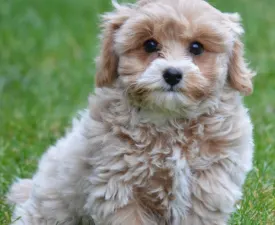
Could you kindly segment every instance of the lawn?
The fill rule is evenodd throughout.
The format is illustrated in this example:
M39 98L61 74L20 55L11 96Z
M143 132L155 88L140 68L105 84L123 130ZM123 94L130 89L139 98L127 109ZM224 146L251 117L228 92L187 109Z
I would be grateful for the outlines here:
M46 148L62 135L77 110L86 106L88 93L92 91L93 86L94 64L93 60L97 52L98 14L110 9L110 0L0 0L0 225L8 225L10 221L10 209L4 202L4 196L11 182L17 177L30 177L35 170L39 158ZM255 91L253 95L246 98L246 103L250 110L255 126L255 138L256 150L254 160L254 168L247 180L245 187L245 195L231 221L231 225L275 225L275 24L275 0L211 0L210 2L221 10L231 12L238 11L242 15L246 33L245 39L247 56L251 63L259 72L255 80Z

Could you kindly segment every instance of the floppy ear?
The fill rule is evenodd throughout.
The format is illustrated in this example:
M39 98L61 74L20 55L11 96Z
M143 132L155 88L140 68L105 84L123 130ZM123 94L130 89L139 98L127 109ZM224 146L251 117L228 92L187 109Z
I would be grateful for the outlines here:
M116 9L114 12L103 15L102 20L102 25L101 46L101 50L99 56L96 60L96 65L97 69L96 76L96 86L99 87L109 86L113 83L117 76L117 70L118 58L114 49L114 38L117 31L126 20L129 16L129 8L125 6L120 6L115 4Z
M232 87L240 92L245 95L248 95L252 93L253 89L252 78L257 74L249 68L248 65L245 60L244 55L244 46L242 42L241 41L241 36L244 32L242 27L240 23L241 18L240 18L239 14L235 13L236 14L226 14L231 22L231 26L232 30L236 33L236 38L233 46L233 50L230 58L229 65L229 72L228 70L229 77L229 81Z

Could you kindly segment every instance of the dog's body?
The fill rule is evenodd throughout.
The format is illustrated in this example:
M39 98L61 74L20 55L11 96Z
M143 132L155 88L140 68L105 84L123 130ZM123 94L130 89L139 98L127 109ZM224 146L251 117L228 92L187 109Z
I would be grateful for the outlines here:
M10 201L16 203L14 218L19 218L15 225L48 225L57 224L76 225L81 219L83 224L91 222L93 218L98 225L225 225L237 202L242 196L242 187L246 174L252 167L253 144L252 135L252 124L239 92L251 91L251 74L242 58L242 47L238 38L241 29L235 16L227 15L223 22L232 25L232 30L224 31L225 39L218 39L225 42L225 46L205 52L207 58L188 59L186 55L180 55L178 49L168 52L168 46L159 60L157 56L147 58L136 47L129 51L125 50L126 44L133 45L129 38L133 38L130 29L139 24L132 20L144 19L139 12L147 13L145 7L157 10L157 5L168 7L164 2L185 3L180 6L190 10L196 3L204 9L216 10L200 0L170 0L142 0L135 6L118 6L118 12L108 15L103 43L103 49L98 63L97 88L90 100L89 110L84 111L78 120L75 120L71 131L47 151L40 162L38 171L32 180L21 180L12 187L9 197ZM186 72L174 85L170 78L165 80L171 86L168 91L160 91L159 85L166 87L159 78L159 71L171 65ZM204 46L211 45L211 30L204 42ZM136 12L135 18L131 20L130 14ZM135 27L136 35L142 35ZM116 49L113 57L110 49ZM226 39L230 32L235 34ZM174 42L170 49L178 45ZM118 70L118 78L113 70ZM185 86L177 86L183 82ZM211 65L208 61L212 57ZM223 16L217 11L212 11Z

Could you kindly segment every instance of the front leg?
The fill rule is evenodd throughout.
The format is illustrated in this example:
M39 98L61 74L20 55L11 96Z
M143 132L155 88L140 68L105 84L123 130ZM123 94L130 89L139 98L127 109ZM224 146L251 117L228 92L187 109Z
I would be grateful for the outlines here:
M204 127L203 140L197 143L198 152L191 151L189 163L192 173L192 177L190 183L191 187L192 205L190 209L190 213L182 225L226 225L230 216L235 209L235 205L242 198L242 186L245 180L247 174L252 168L252 162L254 145L253 142L252 127L250 119L246 109L242 106L235 109L234 116L230 114L219 121L214 118L208 119L207 123Z
M192 191L192 207L188 216L183 224L186 225L192 224L193 225L226 225L231 214L235 209L235 204L242 198L242 186L247 172L245 168L241 165L241 161L227 158L214 163L210 168L201 170L196 170L193 175L191 187ZM240 164L236 163L239 161Z

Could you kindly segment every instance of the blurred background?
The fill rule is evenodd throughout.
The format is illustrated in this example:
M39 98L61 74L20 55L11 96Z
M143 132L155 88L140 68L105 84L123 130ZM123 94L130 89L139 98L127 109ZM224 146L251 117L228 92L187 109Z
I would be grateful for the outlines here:
M112 9L110 0L0 0L0 225L6 225L10 224L10 209L4 202L4 194L12 181L17 177L30 177L35 169L39 158L46 148L62 135L77 111L87 106L87 96L93 89L94 59L98 51L99 14ZM256 148L254 169L250 174L245 186L245 196L242 202L237 205L238 210L232 219L231 224L250 225L268 225L275 224L275 90L275 0L209 0L211 4L224 12L239 12L243 18L243 22L246 32L244 39L246 46L246 55L252 66L258 71L258 75L255 79L255 91L253 95L246 98L246 103L250 110L255 126L255 140Z

